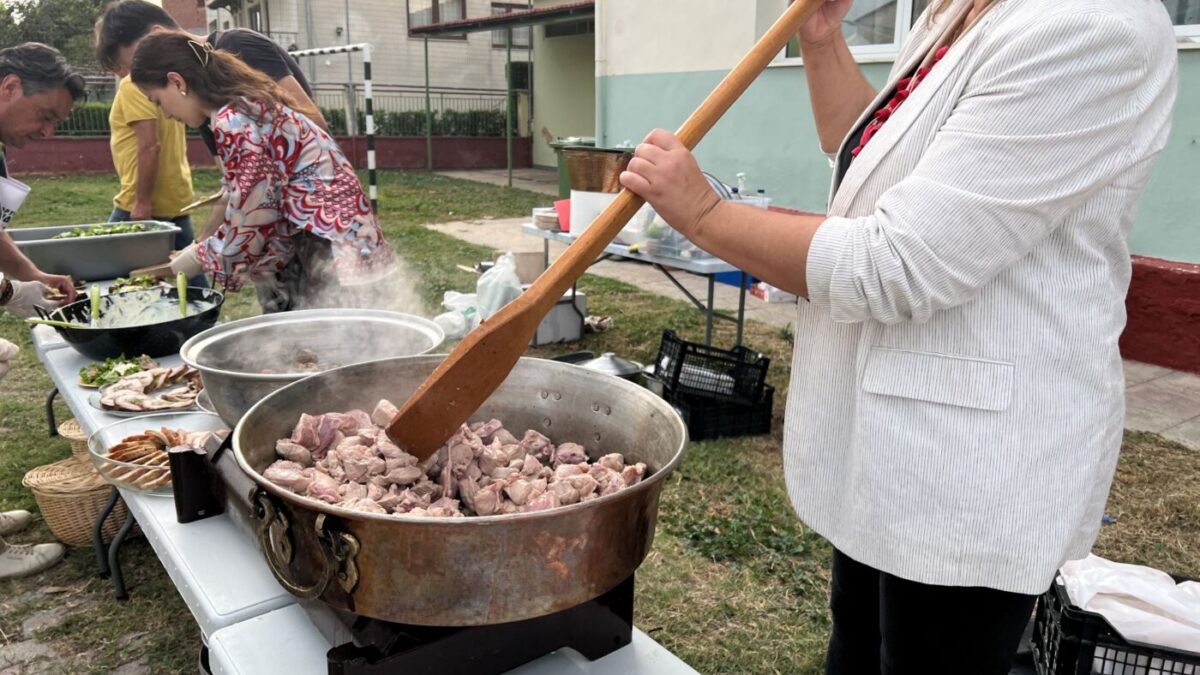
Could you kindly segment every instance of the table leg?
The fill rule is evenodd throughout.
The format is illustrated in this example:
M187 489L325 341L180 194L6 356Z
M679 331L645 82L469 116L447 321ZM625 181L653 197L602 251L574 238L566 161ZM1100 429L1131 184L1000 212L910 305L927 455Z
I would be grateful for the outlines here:
M125 522L115 536L109 547L108 562L111 571L112 579L115 590L115 596L117 600L128 600L128 595L125 585L122 571L120 566L119 551L124 539L132 528L135 520L131 512Z
M737 321L737 330L735 346L742 346L744 320L747 276L745 272L741 273L739 296L739 303Z
M549 240L544 238L543 243L543 251L544 269L548 269L550 264L549 259Z
M109 499L94 521L93 530L93 545L101 578L107 578L110 573L107 548L104 544L102 530L105 522L114 509L121 493L113 486Z
M714 307L715 283L715 275L708 275L708 289L706 313L706 345L711 347L712 343Z
M57 428L53 406L53 402L59 391L57 387L53 387L47 395L45 405L46 414L49 427L49 436L53 437L58 435Z

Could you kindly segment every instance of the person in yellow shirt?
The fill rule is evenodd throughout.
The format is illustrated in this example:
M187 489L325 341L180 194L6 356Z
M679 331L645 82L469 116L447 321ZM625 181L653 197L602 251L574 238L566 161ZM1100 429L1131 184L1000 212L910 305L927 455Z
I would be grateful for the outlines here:
M120 191L114 198L114 208L109 222L152 220L171 222L180 228L173 246L182 251L194 238L191 217L182 210L194 199L190 167L188 162L184 123L166 117L130 80L127 73L117 73L122 76L110 111L111 151L120 182Z

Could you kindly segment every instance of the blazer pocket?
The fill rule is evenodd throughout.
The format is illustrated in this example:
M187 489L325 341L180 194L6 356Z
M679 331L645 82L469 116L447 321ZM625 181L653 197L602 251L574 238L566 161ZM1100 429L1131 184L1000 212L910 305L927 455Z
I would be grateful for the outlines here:
M862 388L864 392L989 411L1004 411L1011 405L1015 367L1013 363L967 357L875 347L871 350L865 367Z

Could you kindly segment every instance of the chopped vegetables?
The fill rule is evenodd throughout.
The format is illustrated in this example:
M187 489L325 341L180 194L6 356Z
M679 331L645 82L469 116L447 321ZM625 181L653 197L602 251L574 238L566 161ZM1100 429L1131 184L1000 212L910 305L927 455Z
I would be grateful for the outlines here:
M51 239L59 239L83 237L117 234L138 233L153 230L152 226L146 223L134 222L136 223L116 223L105 225L92 225L84 227L76 227L69 231L54 235Z
M142 275L129 278L122 277L115 279L109 288L108 293L117 293L130 290L142 290L152 288L159 284L159 280L151 276Z
M97 387L111 384L130 374L159 367L157 363L151 358L144 356L133 359L122 357L111 357L100 363L92 363L79 371L79 382L86 386Z

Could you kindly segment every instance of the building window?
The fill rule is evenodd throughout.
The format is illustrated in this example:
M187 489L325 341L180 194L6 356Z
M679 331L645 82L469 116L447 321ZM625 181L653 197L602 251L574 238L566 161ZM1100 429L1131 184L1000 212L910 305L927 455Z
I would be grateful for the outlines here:
M1200 0L1165 0L1164 4L1175 26L1177 36L1181 38L1192 38L1188 41L1200 41Z
M531 30L529 26L512 28L513 42L513 49L529 49L531 42ZM530 9L528 5L505 3L491 3L491 15L501 15L519 11L526 11ZM492 31L492 46L496 48L506 48L507 29Z
M408 29L466 19L466 0L407 0L408 8ZM456 33L454 34L436 36L435 38L466 39L466 33Z
M853 54L858 58L893 57L899 53L900 47L916 19L930 0L855 0L843 21L842 30ZM788 44L782 57L784 61L800 57L799 38L793 38ZM791 4L791 0L783 0L781 7Z
M263 13L261 5L254 5L247 8L247 19L248 27L252 30L261 33L265 33L265 29L263 23Z

